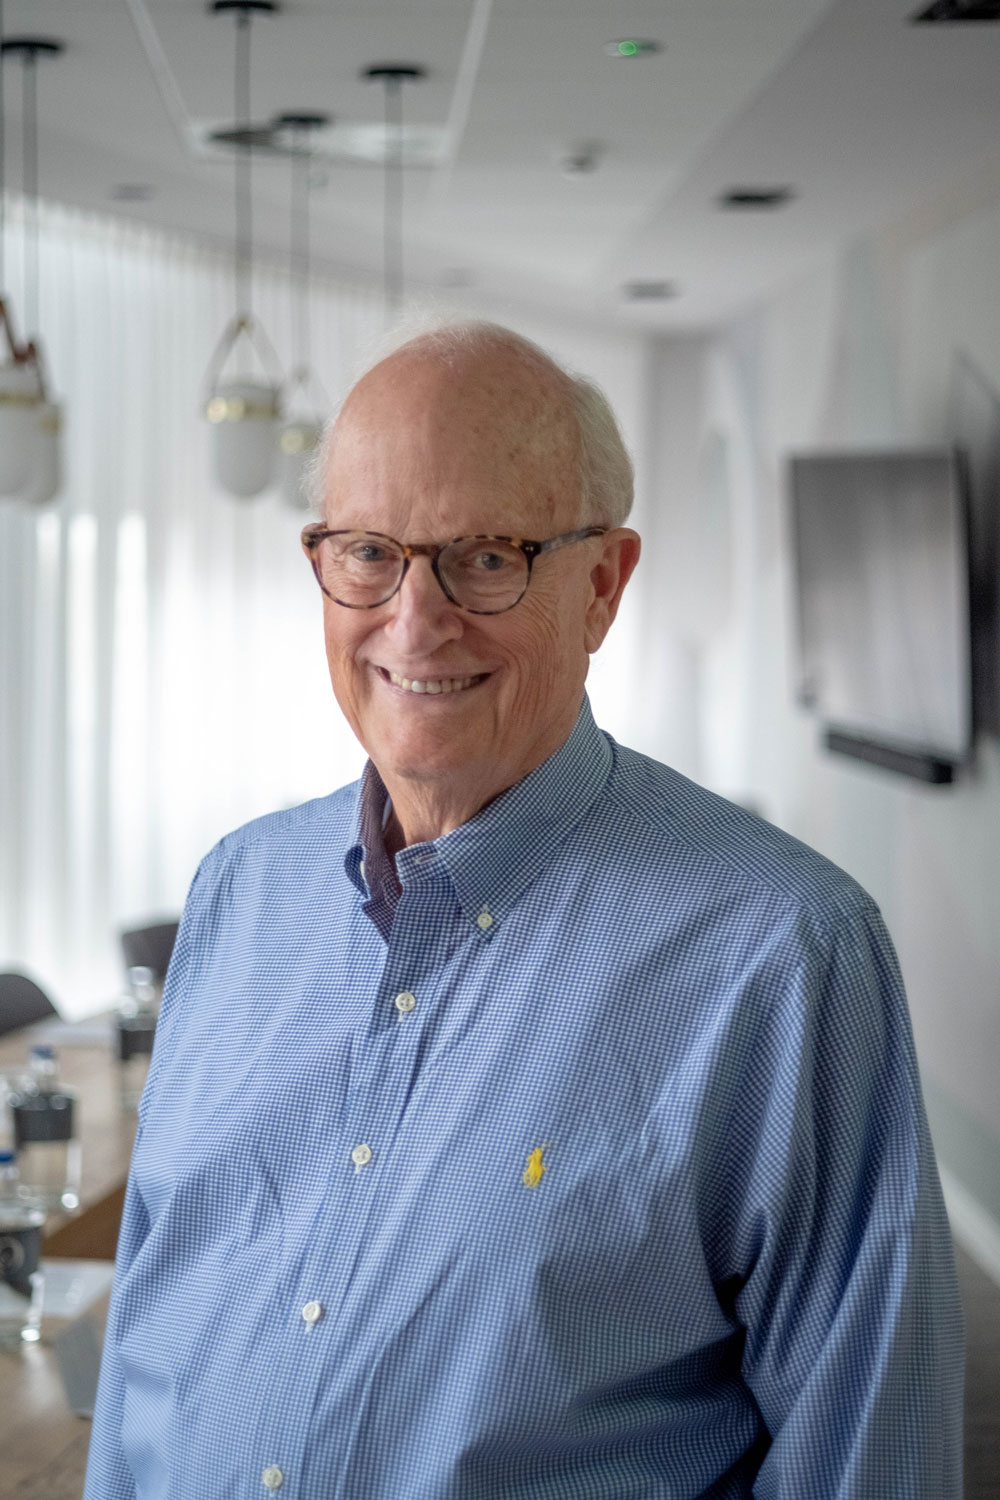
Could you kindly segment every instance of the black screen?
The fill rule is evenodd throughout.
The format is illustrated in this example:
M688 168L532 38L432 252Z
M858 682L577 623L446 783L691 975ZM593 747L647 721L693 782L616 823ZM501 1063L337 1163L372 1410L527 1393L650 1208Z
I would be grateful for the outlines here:
M798 698L817 711L827 725L890 746L930 753L958 762L968 757L971 733L967 523L960 465L954 452L936 451L883 454L831 454L798 456L791 459L791 487L799 624Z

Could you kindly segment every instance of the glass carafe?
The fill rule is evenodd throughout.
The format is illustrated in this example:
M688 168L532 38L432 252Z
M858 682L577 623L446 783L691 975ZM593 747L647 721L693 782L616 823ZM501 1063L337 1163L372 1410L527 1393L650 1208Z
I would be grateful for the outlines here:
M119 1067L119 1090L121 1107L126 1110L136 1110L144 1087L157 1024L157 989L153 971L147 967L135 966L128 969L128 991L118 1003L115 1020L116 1045Z
M0 1150L0 1348L17 1348L24 1342L37 1342L40 1335L44 1281L41 1265L41 1239L45 1216L44 1210L23 1197L16 1158L11 1151Z
M29 1073L10 1100L21 1195L49 1211L77 1209L80 1201L81 1149L75 1130L76 1096L58 1083L54 1048L46 1046L31 1048Z

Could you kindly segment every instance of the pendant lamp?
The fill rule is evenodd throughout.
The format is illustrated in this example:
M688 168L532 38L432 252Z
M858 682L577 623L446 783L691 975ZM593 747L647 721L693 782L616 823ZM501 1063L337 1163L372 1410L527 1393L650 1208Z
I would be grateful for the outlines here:
M290 275L293 296L294 364L285 393L286 418L279 435L279 488L283 501L295 510L309 508L304 488L305 471L320 441L331 402L311 367L309 330L310 254L309 196L312 155L308 140L310 132L330 124L329 115L312 113L283 114L274 122L277 129L292 133Z
M253 498L273 482L277 453L277 436L281 415L282 377L275 350L252 310L252 161L253 139L250 109L250 23L254 13L273 13L279 8L274 0L213 0L209 8L215 15L231 11L236 21L234 92L236 126L231 136L235 149L235 238L234 261L236 308L212 355L206 377L204 413L212 427L214 477L222 489L239 498ZM255 355L259 371L253 371ZM234 368L225 372L231 360Z
M61 490L63 481L62 449L63 418L62 405L49 396L41 350L32 342L27 346L29 361L37 381L38 401L34 411L34 444L35 454L31 475L18 495L30 504L41 505L55 498Z
M16 493L28 479L30 455L25 436L28 425L27 407L33 399L31 373L27 368L15 334L10 299L5 295L6 205L5 172L5 116L2 67L0 67L0 495L8 496ZM0 49L2 49L3 27L2 0L0 0Z
M34 369L28 360L26 350L16 342L11 312L6 300L0 297L0 422L0 496L18 495L27 484L31 474L34 455L34 421L38 395Z
M397 317L401 309L404 295L403 228L404 202L404 143L402 92L404 83L421 81L427 74L420 66L381 63L364 68L361 75L364 80L381 82L384 86L385 128L383 233L383 266L384 310L387 323Z
M16 341L10 310L0 299L0 318L5 348L0 355L0 485L0 494L11 494L32 504L43 504L55 497L61 486L61 408L49 396L38 332L25 345ZM37 329L39 296L37 101L36 69L39 58L54 58L64 49L62 43L50 38L18 37L0 41L0 57L17 56L22 61L23 149L23 257L27 314L30 327Z

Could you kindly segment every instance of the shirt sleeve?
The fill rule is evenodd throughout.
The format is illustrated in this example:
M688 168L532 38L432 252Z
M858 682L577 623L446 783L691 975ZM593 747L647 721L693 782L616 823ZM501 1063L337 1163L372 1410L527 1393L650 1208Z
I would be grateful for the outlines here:
M89 1454L83 1500L135 1500L136 1492L133 1474L126 1460L121 1441L123 1411L125 1399L125 1384L117 1352L116 1326L119 1308L113 1295L105 1339ZM148 1233L148 1216L134 1181L130 1178L127 1190L116 1259L115 1280L116 1285L132 1264Z
M104 1344L83 1500L136 1500L135 1480L123 1449L122 1434L127 1388L118 1353L118 1331L121 1314L121 1287L145 1244L150 1228L148 1214L132 1172L128 1181L116 1257L114 1281ZM143 1113L155 1086L161 1058L169 1053L169 1035L184 996L193 929L198 925L204 901L205 872L212 856L206 856L192 881L168 968L147 1083L139 1109L140 1123L135 1145L140 1143Z
M824 944L811 946L791 984L784 988L757 1040L749 1079L731 1134L735 1239L744 1269L734 1307L746 1331L742 1370L772 1439L752 1493L766 1500L961 1500L963 1327L951 1241L923 1105L906 1001L894 951L874 907L842 921Z

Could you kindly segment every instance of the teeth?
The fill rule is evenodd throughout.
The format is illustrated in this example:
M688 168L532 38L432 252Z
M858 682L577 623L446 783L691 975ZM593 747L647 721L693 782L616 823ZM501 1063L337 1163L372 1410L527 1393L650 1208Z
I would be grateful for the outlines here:
M436 694L461 691L470 687L480 680L478 676L429 680L408 679L390 671L388 675L391 682L408 692Z

